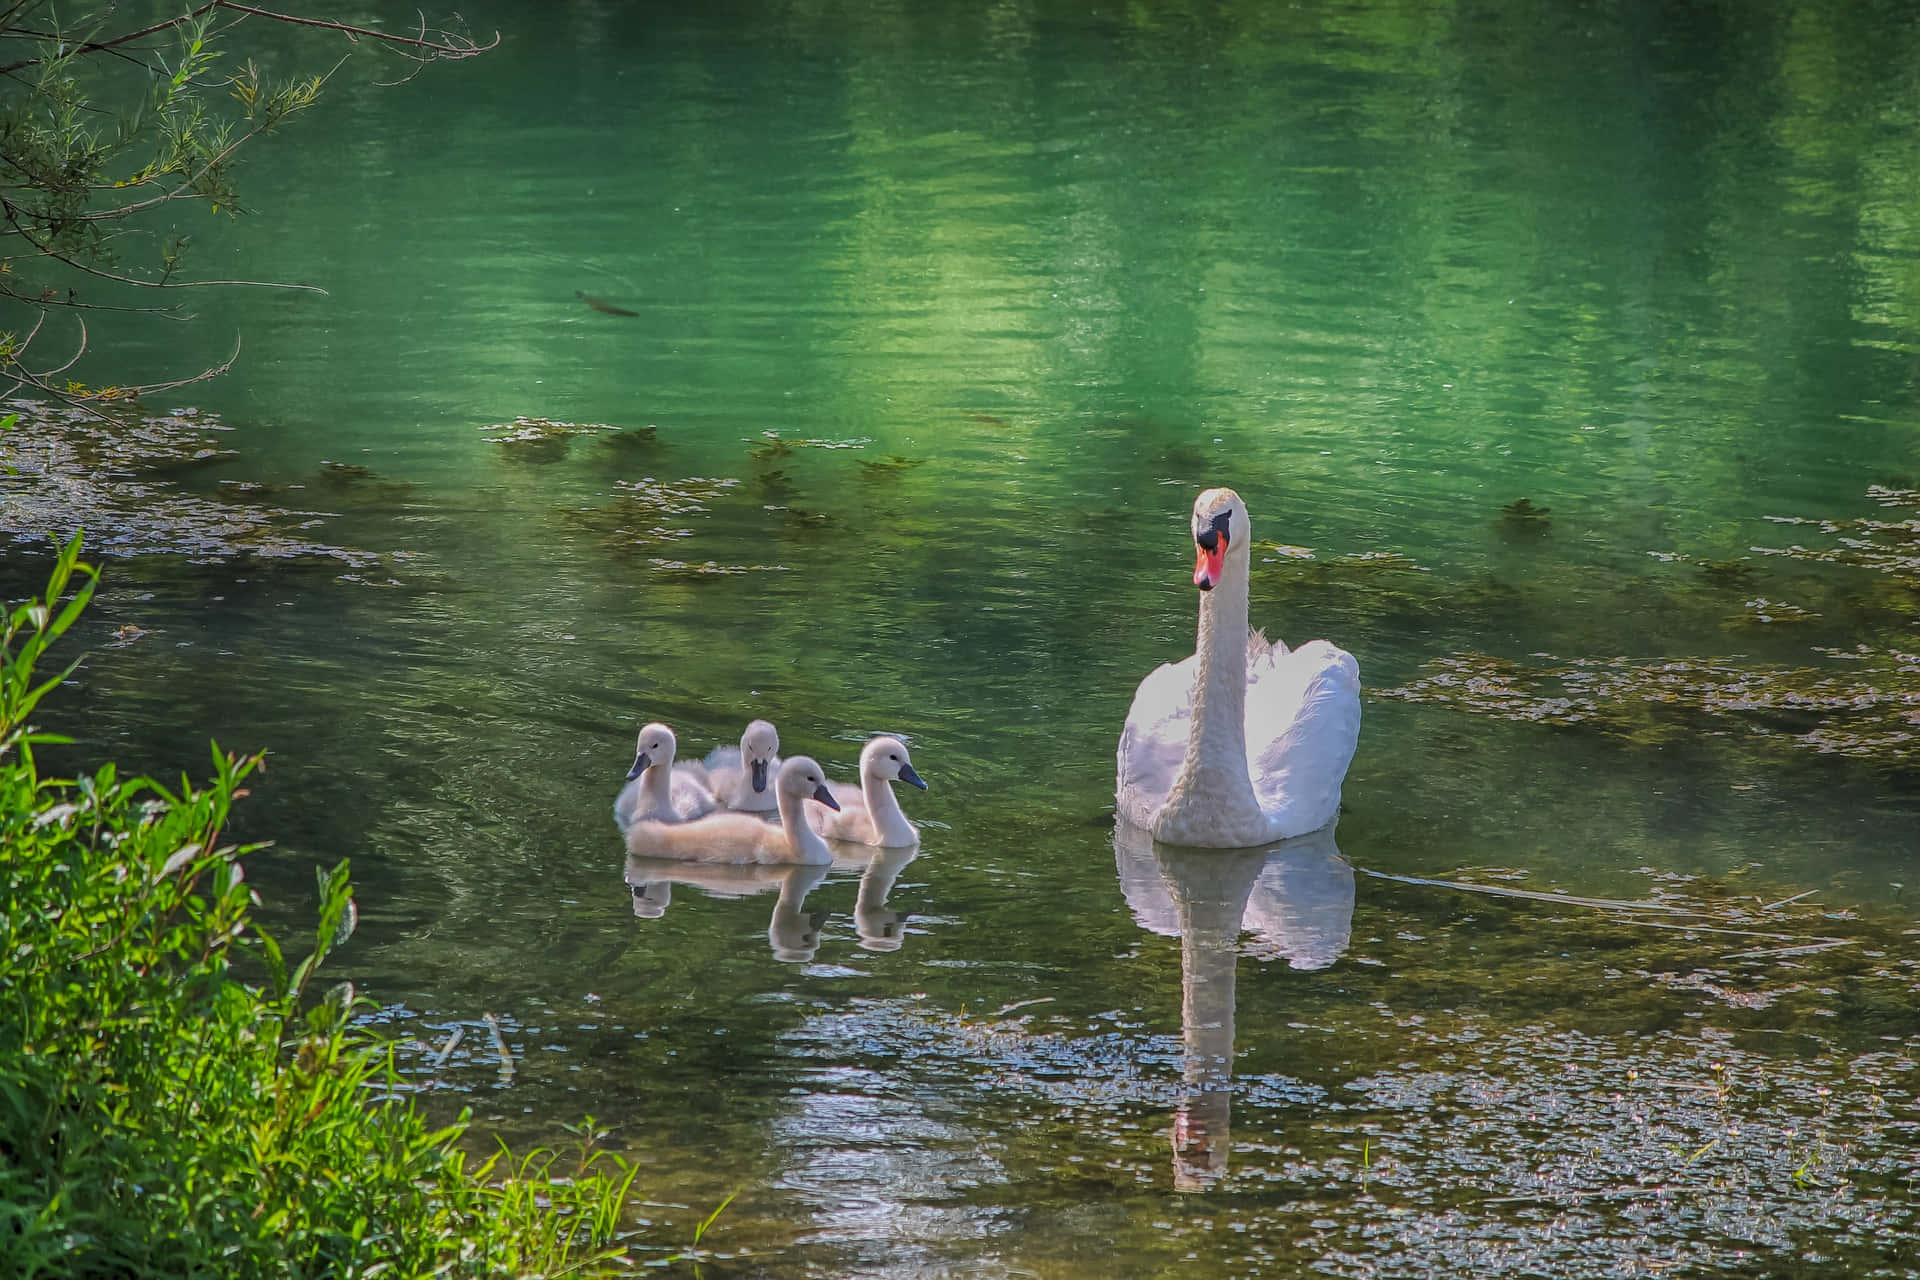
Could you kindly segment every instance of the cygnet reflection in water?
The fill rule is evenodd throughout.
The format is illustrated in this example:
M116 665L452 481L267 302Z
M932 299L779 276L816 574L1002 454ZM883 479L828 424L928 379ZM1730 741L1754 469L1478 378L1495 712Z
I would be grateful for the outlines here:
M624 879L630 889L636 918L660 919L671 904L673 884L694 885L715 898L738 899L777 889L766 934L775 959L791 963L806 963L815 959L829 911L805 909L805 898L835 870L862 870L854 910L854 923L864 949L883 952L899 950L904 940L904 916L886 906L888 897L902 869L918 855L918 846L875 851L871 846L837 842L831 863L787 865L708 864L630 856L625 861Z
M776 960L792 963L809 963L818 951L822 928L830 913L805 910L805 897L827 877L832 864L705 864L628 856L623 877L631 890L636 917L660 918L670 904L672 884L694 885L717 898L744 898L770 891L777 891L767 928L767 941Z
M854 911L854 920L862 948L878 952L898 951L903 944L905 915L887 906L887 900L902 869L916 858L920 852L918 844L885 848L875 852L871 846L835 841L835 866L857 865L865 860L866 868L860 880Z
M1114 830L1116 867L1122 891L1138 925L1154 933L1181 938L1183 1041L1183 1095L1172 1128L1174 1186L1180 1190L1206 1190L1224 1178L1228 1168L1237 957L1243 952L1259 960L1286 959L1293 970L1320 970L1331 966L1349 945L1355 897L1354 872L1334 843L1334 823L1312 833L1258 849L1221 851L1160 845L1144 830L1121 821Z

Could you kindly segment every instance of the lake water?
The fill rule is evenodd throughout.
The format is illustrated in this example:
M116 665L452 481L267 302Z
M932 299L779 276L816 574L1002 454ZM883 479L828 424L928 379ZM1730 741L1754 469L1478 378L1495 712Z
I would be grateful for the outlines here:
M77 681L44 714L128 769L204 772L206 740L271 756L238 821L271 922L303 928L316 866L351 858L362 925L339 957L430 1100L524 1145L592 1115L642 1167L633 1256L663 1259L736 1192L701 1242L705 1275L1027 1276L1541 1274L1915 1275L1920 823L1920 26L1905 5L1186 5L1132 4L465 5L499 50L386 89L396 69L356 64L240 174L253 216L195 229L201 272L322 284L329 295L244 290L197 297L192 327L102 317L93 380L177 376L244 344L232 374L184 392L238 456L160 475L160 508L188 524L208 500L329 514L276 527L365 557L140 554L111 561ZM1136 682L1194 644L1188 507L1208 484L1235 486L1254 522L1253 620L1292 643L1324 634L1357 654L1369 695L1338 831L1263 854L1156 850L1112 826L1113 748ZM628 868L609 812L642 722L667 720L693 756L760 716L844 778L869 733L901 734L931 787L904 800L926 831L917 854L815 875L663 880ZM43 561L14 548L4 585L26 591Z

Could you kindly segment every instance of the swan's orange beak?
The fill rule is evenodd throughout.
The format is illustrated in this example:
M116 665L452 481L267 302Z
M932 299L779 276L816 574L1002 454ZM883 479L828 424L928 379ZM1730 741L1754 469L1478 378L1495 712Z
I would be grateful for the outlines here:
M1224 532L1219 532L1212 547L1197 544L1197 553L1193 579L1195 586L1204 591L1210 591L1221 579L1223 562L1229 540Z

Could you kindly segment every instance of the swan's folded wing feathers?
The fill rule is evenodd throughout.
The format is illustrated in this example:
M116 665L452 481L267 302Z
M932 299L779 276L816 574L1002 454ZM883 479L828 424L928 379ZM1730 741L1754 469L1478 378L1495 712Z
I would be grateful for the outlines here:
M675 814L683 821L699 818L711 813L719 807L716 799L703 783L686 773L681 772L677 766L670 778L670 797Z
M1149 674L1138 686L1118 745L1116 806L1120 816L1142 827L1151 826L1152 816L1164 801L1183 760L1189 735L1196 657L1192 656L1178 663L1164 664Z
M1316 640L1285 655L1274 654L1251 674L1246 704L1249 772L1262 808L1278 834L1291 836L1311 831L1334 819L1338 811L1341 782L1357 745L1361 715L1358 667L1352 655L1325 640Z

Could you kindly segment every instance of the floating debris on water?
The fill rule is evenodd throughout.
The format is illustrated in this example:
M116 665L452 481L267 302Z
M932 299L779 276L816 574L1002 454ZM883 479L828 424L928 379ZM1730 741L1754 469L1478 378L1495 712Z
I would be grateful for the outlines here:
M842 450L855 450L864 448L873 443L872 438L866 437L839 439L819 438L792 439L782 436L778 431L762 431L759 441L742 438L752 444L749 455L757 460L779 458L799 449Z
M790 567L782 565L741 565L721 564L715 561L697 562L688 562L655 557L649 557L647 563L657 571L672 576L696 579L739 575L760 572L789 572Z
M488 425L481 430L491 433L482 437L485 442L502 445L510 456L524 462L543 463L558 461L567 456L574 438L582 436L602 436L623 431L619 426L602 423L575 423L539 417L518 416L510 423Z
M332 559L360 569L376 565L384 558L375 552L331 545L299 535L335 513L277 508L250 499L211 499L182 491L173 476L210 460L228 461L236 451L216 447L208 433L230 430L214 416L191 408L150 415L125 405L80 408L22 399L8 402L4 409L21 417L17 428L0 434L0 539L32 544L50 535L60 541L85 528L89 553L110 556L176 554L205 565L248 555L272 559ZM237 496L271 492L267 486L222 481L222 486Z
M1734 659L1688 658L1667 660L1559 659L1542 653L1529 665L1473 652L1430 660L1416 679L1397 688L1377 691L1376 696L1449 707L1505 720L1590 726L1644 745L1698 737L1700 718L1725 721L1746 733L1819 752L1908 764L1920 761L1920 654L1863 648L1845 656L1854 664L1842 672L1775 665L1745 665Z
M1806 623L1818 620L1822 615L1792 604L1755 597L1744 602L1744 612L1730 619L1730 625L1764 625Z
M482 436L486 442L508 444L542 441L606 432L617 432L622 429L611 424L595 423L574 423L539 417L517 416L511 423L488 425L481 430L497 434Z
M1769 523L1814 528L1836 540L1836 546L1815 550L1796 544L1786 547L1750 547L1756 554L1806 561L1839 564L1864 568L1901 578L1907 585L1920 586L1920 517L1905 520L1847 519L1823 519L1783 516L1766 516ZM1920 491L1871 485L1866 495L1883 508L1920 507Z
M708 503L742 483L739 479L726 477L689 477L672 482L649 476L634 481L615 481L616 494L610 504L568 512L563 517L567 522L599 535L604 543L618 547L640 547L692 537L694 530L676 522L687 517L704 514L709 510Z

